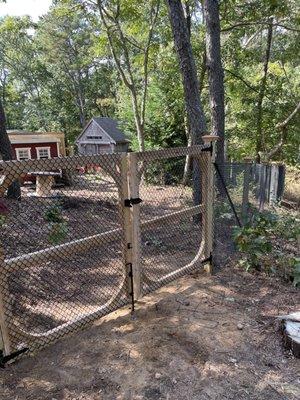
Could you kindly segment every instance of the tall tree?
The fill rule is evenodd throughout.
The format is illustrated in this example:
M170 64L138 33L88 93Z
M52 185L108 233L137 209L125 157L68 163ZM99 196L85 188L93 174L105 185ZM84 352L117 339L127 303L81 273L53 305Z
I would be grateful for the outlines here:
M220 29L219 0L204 0L204 12L206 28L206 63L208 75L210 100L211 118L211 133L218 136L216 161L220 164L224 164L224 152L225 130L224 89L224 74L221 57Z
M265 136L264 132L262 128L263 108L263 102L265 95L270 57L272 43L273 31L273 18L270 18L267 31L267 40L266 47L263 64L263 75L260 84L257 103L257 131L256 133L257 137L256 142L256 146L257 160L260 161L261 153L266 150L266 145Z
M167 2L169 13L169 17L171 24L176 52L177 52L183 82L185 103L187 115L187 119L190 132L191 144L201 144L202 140L201 136L206 133L206 122L200 97L200 90L196 67L191 44L189 32L181 0L166 0ZM193 160L193 196L195 205L200 204L201 200L201 189L199 184L200 176L199 164L197 160ZM193 222L199 222L200 218L196 215Z
M166 0L168 5L169 17L172 29L175 47L179 59L179 63L182 76L184 91L184 95L187 114L188 123L192 140L192 144L201 144L202 142L201 136L206 133L206 122L200 97L200 90L195 61L194 58L188 29L181 0Z
M141 10L140 2L133 4L126 4L125 1L122 5L120 0L115 1L109 6L104 0L97 0L102 23L105 28L109 46L116 68L123 83L130 93L132 102L132 106L140 151L145 150L145 139L144 135L146 107L149 78L149 57L159 10L160 0L148 1L142 6L144 17L147 22L139 20L141 26L138 30L134 24L137 21L131 21L129 17L130 12L134 14ZM141 68L137 68L137 59L142 60ZM130 35L130 30L134 31L136 35ZM144 31L138 34L141 27ZM125 26L129 24L129 29ZM134 71L139 70L138 74Z

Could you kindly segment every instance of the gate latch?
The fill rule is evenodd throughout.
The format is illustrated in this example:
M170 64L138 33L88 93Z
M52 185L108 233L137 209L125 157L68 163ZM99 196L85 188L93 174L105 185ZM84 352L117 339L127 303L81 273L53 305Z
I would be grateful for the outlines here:
M211 143L210 146L206 146L201 149L201 151L205 151L203 152L207 151L205 152L210 152L211 156L213 153L213 147Z
M132 207L133 205L140 204L143 200L139 198L131 198L129 199L125 199L124 202L125 207Z

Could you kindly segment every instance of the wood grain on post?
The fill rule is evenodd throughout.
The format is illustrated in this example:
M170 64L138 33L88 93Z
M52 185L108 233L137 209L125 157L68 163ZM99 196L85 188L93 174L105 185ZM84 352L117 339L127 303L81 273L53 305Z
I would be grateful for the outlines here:
M124 261L128 296L131 297L133 292L132 281L130 276L132 272L130 267L132 264L132 229L131 210L129 207L125 207L125 199L128 199L130 197L129 192L129 180L128 182L129 174L128 158L124 153L124 156L121 161L121 180L122 184L121 188L120 199L121 215L123 226L125 238L124 249Z
M204 207L203 220L203 228L205 244L205 257L207 258L212 255L213 247L213 215L214 193L214 176L213 163L215 162L216 152L216 142L219 138L215 135L205 135L201 137L203 138L204 144L212 144L212 152L204 152L202 160L202 171L205 171L200 175L202 176L203 200ZM213 273L213 267L212 262L206 267L206 271L211 274Z
M8 331L5 319L5 296L8 296L7 285L7 281L6 270L4 260L4 253L0 243L0 349L3 350L5 355L9 355L11 351L10 340Z
M135 204L130 208L131 212L131 221L132 239L131 243L132 247L132 260L133 282L134 298L138 300L142 294L141 267L141 244L140 221L140 204ZM139 183L140 183L138 171L138 164L137 157L136 153L128 153L129 167L129 190L130 198L139 198Z

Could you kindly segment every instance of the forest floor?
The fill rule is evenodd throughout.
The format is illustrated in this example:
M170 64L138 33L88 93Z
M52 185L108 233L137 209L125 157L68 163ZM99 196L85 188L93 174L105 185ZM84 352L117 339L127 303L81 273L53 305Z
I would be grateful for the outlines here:
M247 400L279 400L300 398L300 362L284 349L279 324L275 316L296 310L300 303L300 291L279 280L260 273L253 274L245 272L239 268L227 267L212 276L202 273L186 276L143 298L138 304L133 318L127 306L97 321L92 327L51 345L34 356L10 365L0 373L1 400L76 400L135 400L142 399L197 400L222 399Z

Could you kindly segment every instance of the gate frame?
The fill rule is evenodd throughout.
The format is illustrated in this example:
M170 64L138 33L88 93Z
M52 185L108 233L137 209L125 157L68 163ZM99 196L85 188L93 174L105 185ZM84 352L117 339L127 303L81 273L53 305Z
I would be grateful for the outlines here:
M205 147L201 149L201 157L194 152L199 149L199 145L182 148L170 148L175 153L168 157L164 156L163 158L170 158L178 156L187 155L195 156L198 160L200 164L200 169L206 172L201 174L201 186L203 189L203 196L201 204L195 206L185 210L179 211L177 215L182 215L185 213L192 215L200 212L203 216L204 258L203 263L206 262L204 268L207 273L213 274L213 262L212 258L213 248L213 215L214 193L214 165L216 154L216 142L219 136L213 135L204 135L202 137ZM129 293L132 297L133 311L134 309L134 302L142 297L142 284L145 279L141 266L141 226L152 226L177 213L159 217L146 221L142 222L140 218L140 205L137 201L129 208L130 212L128 235L132 239L129 243L130 249L126 251L129 256L132 273L129 274L133 281L128 283L130 289ZM143 155L151 154L159 156L165 149L127 154L128 162L127 166L128 170L128 183L129 187L128 198L135 199L139 199L139 192L141 176L145 166L143 165L138 170L138 161L143 161ZM181 267L188 269L189 265Z
M123 231L123 259L125 275L124 282L127 287L127 293L132 302L132 312L134 308L134 304L142 295L142 284L144 280L141 268L141 226L151 227L168 220L174 215L183 216L191 216L201 213L203 217L203 231L204 245L200 242L199 250L194 260L190 263L182 267L180 272L188 271L191 266L199 262L206 263L205 269L209 274L213 273L212 257L213 245L213 214L214 192L214 174L213 167L215 159L217 135L203 135L204 146L197 145L188 147L173 148L170 156L166 155L164 149L137 153L120 153L118 162L111 161L118 168L113 172L109 170L109 174L113 177L118 189L121 220L121 228L99 234L41 250L37 252L6 260L0 243L0 274L2 286L0 293L0 349L5 357L11 354L10 336L7 322L5 320L5 315L9 312L9 308L4 301L4 296L9 296L6 284L7 268L20 268L21 263L31 264L33 260L29 258L33 255L36 262L47 253L55 259L54 251L59 248L77 249L77 242L85 242L88 247L96 245L99 237L109 240L114 236L115 232ZM140 216L140 209L139 200L139 193L140 183L144 165L139 169L139 162L143 161L143 154L152 154L152 160L165 159L189 155L198 159L200 166L204 172L201 176L202 197L201 204L142 222ZM33 163L19 162L6 163L5 168L8 174L3 191L15 177L8 169L11 163L20 176L32 168L32 164L41 168L46 168L42 160L34 160ZM66 328L73 326L77 330L79 320L89 317L83 314L73 320L63 324L43 334L26 333L26 336L35 337L38 343L45 336L60 332L64 332ZM90 160L90 156L78 157L74 156L60 159L47 160L47 168L49 168L49 160L53 167L61 166L67 168L72 160L80 164L83 159ZM161 282L178 275L178 270L162 278ZM98 319L101 313L97 312L92 313ZM105 308L111 299L98 309ZM63 333L56 336L56 338L63 336ZM199 259L203 253L204 259ZM98 159L97 155L92 157ZM116 178L119 178L119 185Z

